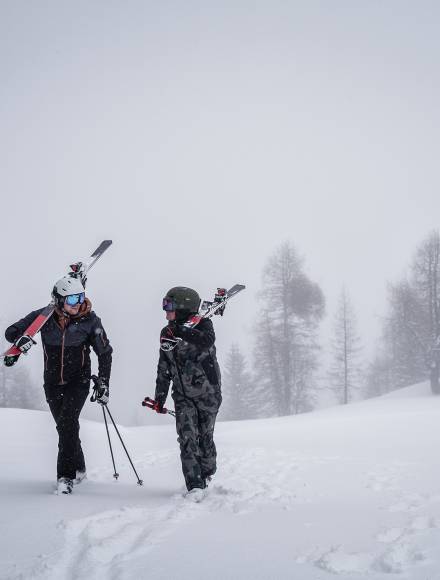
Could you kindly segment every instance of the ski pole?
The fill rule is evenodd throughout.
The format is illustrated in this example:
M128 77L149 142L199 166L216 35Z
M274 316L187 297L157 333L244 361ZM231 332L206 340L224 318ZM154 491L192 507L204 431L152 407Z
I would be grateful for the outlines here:
M115 422L113 418L107 405L103 405L103 406L107 412L111 420L119 438L121 443L128 458L130 462L132 468L136 476L138 481L137 480L138 485L142 486L144 482L140 479L138 474L134 466L130 456L123 441Z
M111 455L114 471L113 477L117 480L118 480L119 474L116 470L115 462L112 447L109 431L108 426L106 415L104 409L105 405L102 405L102 408L105 425L107 433L108 439Z
M147 407L153 410L156 403L156 401L155 400L148 397L145 397L141 404L143 405L141 406ZM169 414L174 417L176 416L175 411L170 410L166 408L163 408L162 413L163 414Z
M143 481L139 477L128 452L113 418L107 405L108 404L101 404L103 412L109 443L115 472L113 476L117 479L119 475L116 471L113 454L110 438L108 427L107 419L105 413L107 411L126 454L129 460L138 481L137 480L138 485L143 485ZM93 402L97 400L98 394L98 388L97 384L98 382L98 378L96 375L92 375L91 378L95 385L93 391L93 393L90 399Z
M117 480L119 476L119 473L117 473L115 463L113 451L111 441L108 425L107 418L104 409L104 405L101 404L103 415L105 425L109 444L114 471L113 477ZM92 395L90 398L90 402L95 402L98 396L97 389L97 379L96 375L91 377L95 384Z

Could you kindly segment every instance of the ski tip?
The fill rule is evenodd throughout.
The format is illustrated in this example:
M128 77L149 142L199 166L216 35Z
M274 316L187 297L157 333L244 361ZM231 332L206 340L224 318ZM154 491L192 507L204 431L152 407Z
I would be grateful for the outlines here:
M107 250L109 246L113 244L112 240L103 240L96 250L95 250L91 256L91 257L95 257L102 254L105 250Z
M241 284L236 284L230 288L227 292L228 295L235 294L245 289L246 287L245 285Z

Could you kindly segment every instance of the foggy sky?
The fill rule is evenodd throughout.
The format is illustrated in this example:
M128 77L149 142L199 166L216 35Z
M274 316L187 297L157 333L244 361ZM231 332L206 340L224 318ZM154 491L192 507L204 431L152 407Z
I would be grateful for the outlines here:
M2 264L1 273L2 320L7 324L48 302L52 285L71 261L87 255L102 239L111 238L115 243L90 276L88 293L109 334L115 350L112 397L122 421L133 420L133 408L144 395L153 395L159 332L164 320L160 302L167 289L177 284L195 287L204 298L210 298L216 287L244 283L248 289L231 304L224 319L215 321L220 361L234 339L247 351L252 346L252 327L258 308L255 299L264 263L280 242L291 240L305 259L308 274L323 287L330 320L340 288L345 284L359 316L361 333L367 346L375 342L384 305L386 282L401 275L421 239L439 224L439 47L438 25L440 9L436 2L376 1L247 2L43 1L0 1L0 171ZM41 351L26 360L37 381L41 380Z

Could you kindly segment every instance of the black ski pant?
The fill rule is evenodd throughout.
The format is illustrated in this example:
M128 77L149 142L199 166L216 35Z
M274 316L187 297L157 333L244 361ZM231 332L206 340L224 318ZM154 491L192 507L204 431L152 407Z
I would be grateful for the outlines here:
M75 382L71 382L64 385L44 385L46 399L55 421L59 437L58 449L57 472L57 480L61 477L72 479L76 478L76 471L85 471L85 462L80 440L79 435L79 416L89 393L89 383Z
M222 399L219 385L210 388L210 392L196 398L189 398L175 391L173 393L176 415L176 427L181 456L182 469L187 489L204 488L206 484L206 478L214 474L216 470L216 463L217 453L213 437L216 418Z

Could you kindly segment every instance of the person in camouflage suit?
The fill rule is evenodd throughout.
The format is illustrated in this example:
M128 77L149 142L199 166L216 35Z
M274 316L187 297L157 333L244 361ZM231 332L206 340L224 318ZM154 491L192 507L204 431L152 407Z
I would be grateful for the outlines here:
M163 306L169 324L161 331L161 347L157 373L155 397L156 404L155 409L159 414L163 410L171 382L176 415L176 426L180 448L183 475L189 494L205 488L216 470L216 449L213 438L216 417L222 400L220 371L216 356L214 327L210 319L202 319L196 327L190 328L183 326L190 316L198 311L200 298L194 290L184 287L176 287L169 291L163 301ZM164 343L171 341L177 345L171 350L163 350Z

